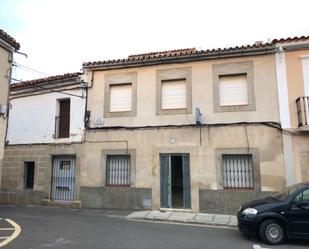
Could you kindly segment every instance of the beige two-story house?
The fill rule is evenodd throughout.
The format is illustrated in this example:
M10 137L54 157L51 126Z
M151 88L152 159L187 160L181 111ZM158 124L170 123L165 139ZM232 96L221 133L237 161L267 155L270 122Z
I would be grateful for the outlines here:
M0 29L0 186L1 184L1 179L3 163L4 151L5 142L7 127L8 101L9 87L12 69L13 55L15 51L19 50L20 44L13 38L4 31Z
M269 194L269 191L279 191L286 183L277 89L275 45L257 43L251 46L247 46L200 51L193 49L188 49L133 55L125 59L84 63L84 81L88 82L88 91L86 109L87 118L80 179L80 199L84 207L107 208L119 208L186 209L195 212L202 211L223 213L235 212L243 201Z

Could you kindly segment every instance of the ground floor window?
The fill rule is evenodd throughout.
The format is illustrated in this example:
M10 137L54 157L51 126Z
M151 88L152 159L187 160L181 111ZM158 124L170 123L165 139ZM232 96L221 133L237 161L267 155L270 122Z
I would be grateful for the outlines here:
M34 183L34 178L35 166L35 162L31 161L29 162L25 162L24 165L24 188L27 189L33 189Z
M231 188L244 189L253 189L254 187L253 169L252 154L223 154L222 157L223 184L223 187L227 189Z
M130 155L107 155L106 170L106 185L109 186L130 186L130 174L131 170Z

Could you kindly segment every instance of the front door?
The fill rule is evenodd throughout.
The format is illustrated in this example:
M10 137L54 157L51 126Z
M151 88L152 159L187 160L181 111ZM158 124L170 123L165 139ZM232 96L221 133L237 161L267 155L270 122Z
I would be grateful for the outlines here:
M185 154L173 154L169 155L162 154L160 157L160 199L162 208L166 208L191 209L191 197L190 178L189 155Z
M52 191L51 195L53 200L68 201L73 201L74 199L75 174L75 156L66 155L62 155L60 156L55 156L53 157L52 168L53 168L52 173Z

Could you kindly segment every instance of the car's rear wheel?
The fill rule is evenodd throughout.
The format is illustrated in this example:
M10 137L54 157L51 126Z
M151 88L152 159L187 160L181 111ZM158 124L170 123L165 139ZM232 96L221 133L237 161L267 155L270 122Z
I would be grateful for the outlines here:
M262 222L259 228L259 233L260 237L264 242L272 245L276 245L280 244L284 242L286 236L284 227L283 226L281 223L275 220L264 220L266 221Z

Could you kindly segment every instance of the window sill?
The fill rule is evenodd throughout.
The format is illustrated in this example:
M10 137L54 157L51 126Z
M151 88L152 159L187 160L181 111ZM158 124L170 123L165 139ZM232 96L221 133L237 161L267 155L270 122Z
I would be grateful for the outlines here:
M186 114L192 114L192 110L188 108L178 108L176 109L160 109L157 114L158 115L169 115Z
M130 188L130 185L106 185L106 187L117 188Z
M214 111L215 113L226 112L243 112L252 111L256 111L256 110L255 106L251 105L235 105L233 106L216 106Z
M136 112L134 111L123 111L121 112L108 112L104 113L104 117L107 118L116 118L120 117L118 118L125 117L134 117L136 116Z
M54 138L54 142L57 143L70 142L70 137L66 138Z

